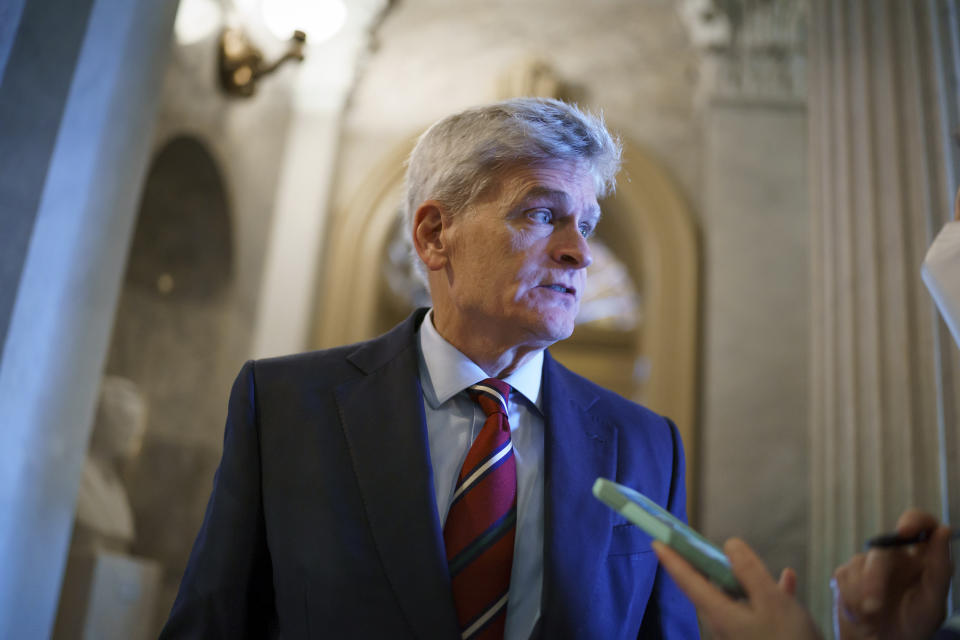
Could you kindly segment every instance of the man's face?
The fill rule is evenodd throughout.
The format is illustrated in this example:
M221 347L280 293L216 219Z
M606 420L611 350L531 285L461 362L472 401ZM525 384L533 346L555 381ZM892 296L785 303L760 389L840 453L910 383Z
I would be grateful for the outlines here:
M593 177L588 173L568 164L551 164L508 170L498 185L467 210L445 221L441 237L447 248L447 262L433 288L439 283L448 304L439 305L438 312L450 314L453 326L465 328L497 345L508 347L522 346L545 347L571 335L585 283L585 269L592 261L586 239L592 234L600 215Z

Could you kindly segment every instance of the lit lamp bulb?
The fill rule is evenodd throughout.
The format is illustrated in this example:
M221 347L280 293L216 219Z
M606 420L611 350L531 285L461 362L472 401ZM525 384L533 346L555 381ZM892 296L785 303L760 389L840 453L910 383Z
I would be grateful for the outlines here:
M174 29L177 41L181 44L188 45L204 39L218 29L222 20L222 12L219 4L213 0L183 0L180 4L176 15Z
M240 32L236 30L228 30L224 32L223 41L224 50L227 56L232 57L240 57L244 52L247 46L246 42L243 39Z
M248 66L241 66L233 73L234 83L239 86L245 86L252 80L252 69Z
M263 0L259 6L265 25L280 40L289 40L296 29L306 32L309 42L315 44L333 37L343 26L346 20L347 10L343 0Z

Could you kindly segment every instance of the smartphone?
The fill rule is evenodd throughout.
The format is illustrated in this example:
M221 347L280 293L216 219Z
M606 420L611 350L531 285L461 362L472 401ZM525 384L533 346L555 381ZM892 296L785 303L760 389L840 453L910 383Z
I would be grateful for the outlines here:
M639 492L604 478L597 478L593 486L593 495L651 536L675 550L693 566L731 596L739 598L745 597L742 587L733 575L729 561L723 552L694 530Z

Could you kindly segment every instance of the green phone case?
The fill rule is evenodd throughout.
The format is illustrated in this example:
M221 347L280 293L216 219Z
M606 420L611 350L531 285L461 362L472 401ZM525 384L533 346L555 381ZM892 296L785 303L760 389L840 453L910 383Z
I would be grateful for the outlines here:
M727 558L723 552L694 530L639 492L604 478L598 478L593 485L593 495L654 538L669 546L686 559L689 563L731 595L737 597L745 597L742 588L734 576Z

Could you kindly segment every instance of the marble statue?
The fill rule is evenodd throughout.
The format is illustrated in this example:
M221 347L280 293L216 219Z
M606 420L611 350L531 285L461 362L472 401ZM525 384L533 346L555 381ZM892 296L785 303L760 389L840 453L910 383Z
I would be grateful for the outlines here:
M78 492L74 538L74 546L79 545L86 550L128 551L135 537L134 519L123 477L123 469L139 455L147 421L147 406L143 395L131 380L115 376L106 376L102 383L92 437Z

